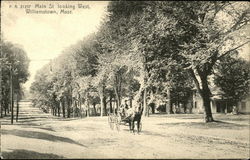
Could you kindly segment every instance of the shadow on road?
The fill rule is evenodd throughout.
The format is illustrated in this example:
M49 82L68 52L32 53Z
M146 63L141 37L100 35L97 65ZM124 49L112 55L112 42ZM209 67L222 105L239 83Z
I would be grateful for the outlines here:
M33 121L35 119L46 119L49 117L47 116L28 116L30 117L26 116L28 117L21 117L20 116L19 121L22 120L28 120Z
M167 135L161 134L156 132L148 131L144 130L146 131L141 131L141 133L140 134L154 136L163 137L167 137Z
M222 121L215 121L213 122L208 123L202 122L178 122L164 123L160 123L157 125L166 126L173 127L184 126L189 127L202 129L215 128L233 129L237 129L249 127L249 125L245 124L241 124L233 123Z
M32 128L40 129L44 130L51 131L55 132L55 130L51 128L45 127L41 127L37 125L36 126L34 125L33 124ZM31 126L27 125L24 125L20 127L24 128L31 128Z
M55 117L48 115L50 116L31 116L21 117L17 120L19 121L17 123L15 119L14 120L14 125L22 125L35 126L39 126L40 124L51 123L51 121L73 121L78 120L80 119L71 118L65 119L67 118L59 117ZM4 119L1 119L1 125L10 125L11 123L10 124L11 120L10 117L4 117ZM21 116L23 116L22 114Z
M14 150L11 152L2 152L2 158L5 159L61 159L65 158L63 156L59 156L55 154L45 153L41 153L33 151L27 150L25 150L21 149L21 150L17 149L18 150Z
M65 142L78 145L86 147L86 146L83 145L68 138L57 136L50 134L41 132L31 131L26 131L14 129L12 130L3 130L5 129L1 130L1 134L4 135L4 134L8 134L21 137L32 138L46 140L50 141L54 141L54 142L56 141Z

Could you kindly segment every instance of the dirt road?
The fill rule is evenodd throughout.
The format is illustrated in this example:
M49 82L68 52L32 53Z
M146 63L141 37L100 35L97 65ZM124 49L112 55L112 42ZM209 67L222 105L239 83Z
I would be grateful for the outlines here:
M222 121L218 122L204 124L202 120L202 115L187 114L171 115L156 115L142 119L142 130L141 134L133 134L128 132L128 126L121 126L121 132L109 128L107 117L94 117L79 119L66 119L55 117L45 113L34 107L29 103L23 101L20 105L20 121L11 126L9 118L4 118L1 122L1 151L3 158L22 158L26 159L31 158L121 158L218 158L250 158L249 145L249 115L214 115L215 119Z

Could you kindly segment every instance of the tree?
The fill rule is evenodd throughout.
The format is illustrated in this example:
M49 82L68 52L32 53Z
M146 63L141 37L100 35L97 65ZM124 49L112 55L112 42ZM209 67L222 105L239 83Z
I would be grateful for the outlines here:
M220 65L218 66L215 74L214 81L216 86L220 87L223 92L224 92L223 96L230 102L234 105L237 106L237 102L238 102L244 98L248 93L249 95L250 81L250 64L249 62L239 58L235 58L230 56L225 56L223 60L222 59Z
M179 108L179 104L182 103L184 108L184 112L186 112L186 105L189 99L192 95L194 86L193 81L188 72L179 66L175 66L177 65L174 66L169 69L170 72L168 76L168 81L171 87L170 90L170 97L171 103L170 112L174 112L172 110L172 103L174 103L178 105Z
M35 105L41 108L45 111L48 112L49 107L52 114L60 116L60 106L62 106L63 117L66 117L66 112L68 119L71 115L71 109L73 102L73 94L72 96L73 91L74 81L73 82L74 73L73 71L75 66L75 62L71 55L67 52L62 54L43 67L40 71L38 71L35 77L35 82L31 86L31 92L33 96L33 101Z
M18 120L18 116L19 108L18 101L20 100L22 89L22 85L21 84L26 82L29 76L28 69L29 64L29 60L26 53L22 47L16 44L15 45L10 42L6 42L2 40L1 41L1 55L0 59L1 69L1 74L0 78L1 84L0 88L1 88L0 92L1 96L1 117L4 108L5 112L5 116L6 114L6 110L12 109L11 110L11 122L13 125L14 115L14 94L16 94L17 107L16 120L17 121Z
M37 75L34 82L31 87L31 90L34 98L33 101L38 107L42 107L46 110L49 107L51 110L53 115L57 115L60 116L61 107L62 109L63 117L67 117L70 118L73 109L73 116L75 116L75 111L78 111L78 105L81 109L81 103L85 102L87 107L87 111L89 111L89 104L94 97L91 94L91 84L92 80L96 73L97 58L95 54L95 43L92 35L75 44L65 49L61 55L57 57L44 67ZM89 112L86 113L89 115Z
M101 79L95 78L98 77L97 75L99 65L98 56L101 52L99 48L98 44L96 40L95 34L87 36L83 40L83 41L78 42L73 48L72 56L74 57L76 64L75 72L79 79L83 80L83 82L89 84L87 85L86 85L79 81L78 82L81 92L81 93L85 94L82 96L85 97L85 105L87 108L87 114L89 117L89 105L92 101L94 105L94 107L97 101L98 101L96 95L95 97L95 93L98 93L101 105L101 115L102 117L105 113L103 112L105 107L105 97L104 93L105 89L105 84L102 83Z
M134 49L134 47L137 47L134 38L141 32L138 32L138 26L134 25L140 20L143 9L146 2L128 2L130 3L120 1L118 2L111 2L108 7L109 16L107 21L102 29L104 40L104 46L108 49L108 53L110 53L111 57L115 57L115 61L118 67L117 71L120 72L119 68L120 69L126 66L128 69L128 71L133 70L139 73L136 79L140 82L140 88L135 96L135 101L139 100L143 92L143 97L144 115L148 115L147 102L147 97L148 67L146 63L148 58L145 52L139 52ZM115 75L119 75L117 72Z
M32 95L32 100L35 106L36 106L46 111L47 113L49 110L53 111L52 115L53 113L54 115L54 110L52 101L53 102L54 101L52 96L51 95L52 92L50 91L52 90L51 79L49 69L49 65L46 65L38 71L35 76L35 81L31 84L30 91Z
M183 3L183 7L180 12L182 16L178 15L178 16L182 17L181 20L185 24L181 27L188 27L190 29L184 33L185 37L183 37L183 48L180 48L179 55L183 57L184 64L188 69L195 83L197 89L203 99L203 103L205 115L205 121L208 122L213 121L212 112L211 114L210 98L211 94L208 85L208 78L211 74L216 62L221 59L222 59L233 51L250 42L245 38L244 31L249 23L249 14L250 12L248 3L230 2L198 2L194 6L189 3ZM188 11L189 16L185 17ZM188 36L189 40L184 39ZM224 22L226 18L227 23ZM243 34L238 33L242 32Z
M246 30L249 25L249 7L248 2L198 2L194 3L186 2L146 2L149 4L145 7L142 18L138 20L136 28L133 35L138 35L134 40L135 48L138 52L147 53L151 52L155 53L153 60L161 61L160 64L171 65L177 64L180 65L187 70L193 79L196 87L203 100L204 110L205 114L204 118L206 122L214 121L211 113L210 98L211 94L208 85L208 78L211 74L216 63L226 55L230 54L234 50L235 50L250 42L246 36ZM149 55L145 57L153 57Z

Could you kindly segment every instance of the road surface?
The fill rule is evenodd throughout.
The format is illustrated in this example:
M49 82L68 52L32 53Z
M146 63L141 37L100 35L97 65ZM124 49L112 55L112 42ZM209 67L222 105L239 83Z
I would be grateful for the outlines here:
M189 114L167 115L154 115L148 118L142 118L142 130L141 134L133 134L128 132L128 126L121 126L121 131L111 130L109 126L107 117L96 117L72 119L64 119L60 117L54 117L49 114L44 113L38 109L33 107L30 102L20 102L20 120L11 126L9 117L1 120L1 153L3 158L21 158L25 159L32 158L102 158L189 158L249 158L249 115L214 115L215 118L222 121L206 124L202 122L202 115Z

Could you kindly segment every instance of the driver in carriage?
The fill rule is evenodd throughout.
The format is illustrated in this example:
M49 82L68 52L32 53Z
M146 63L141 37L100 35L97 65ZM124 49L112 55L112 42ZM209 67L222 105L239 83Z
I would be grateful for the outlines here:
M125 120L131 117L135 112L134 108L133 107L129 107L128 103L127 105L128 100L125 100L123 105L121 105L121 109L122 117L126 117L123 119Z

